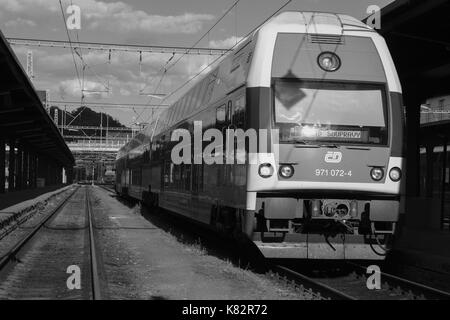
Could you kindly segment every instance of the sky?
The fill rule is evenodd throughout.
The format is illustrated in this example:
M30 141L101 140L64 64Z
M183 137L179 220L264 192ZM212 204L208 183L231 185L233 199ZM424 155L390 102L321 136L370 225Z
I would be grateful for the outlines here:
M113 52L110 62L107 51L81 51L85 67L83 73L81 59L75 54L75 59L79 72L77 76L72 55L70 49L16 46L12 48L25 68L27 50L33 50L34 79L33 84L37 90L50 90L50 100L81 101L81 88L85 89L84 100L90 102L111 102L115 103L158 104L162 100L139 94L140 91L147 92L170 94L214 60L214 57L185 55L176 65L171 65L179 56L174 57L169 63L170 69L162 79L160 70L173 55L154 53L143 54L141 64L138 53L124 52ZM234 4L237 0L125 0L121 1L107 0L60 0L65 11L70 4L79 6L81 11L81 30L69 30L69 37L74 41L190 47L199 40L214 23ZM59 0L0 0L0 29L6 37L30 38L68 41ZM204 38L196 47L229 48L283 5L288 0L241 0ZM366 11L369 5L377 5L382 8L393 0L294 0L283 10L319 11L345 13L360 19L367 16ZM94 108L98 112L107 112L127 126L137 122L148 122L152 114L151 109L131 108L106 109ZM170 103L177 99L189 85L168 98L164 103Z

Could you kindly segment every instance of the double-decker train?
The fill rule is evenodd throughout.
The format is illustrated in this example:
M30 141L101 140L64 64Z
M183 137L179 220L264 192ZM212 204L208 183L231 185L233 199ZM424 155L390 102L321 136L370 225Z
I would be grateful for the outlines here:
M264 256L270 258L325 259L384 259L399 219L404 160L403 139L404 117L399 79L385 41L376 31L354 18L339 14L289 11L281 13L269 20L243 41L175 103L157 117L118 152L116 166L116 191L154 206L158 206L202 223L220 232L249 238L256 245ZM235 132L244 133L244 145L233 140L224 144L220 135ZM181 148L184 161L173 161L174 148ZM205 161L206 148L214 158L224 161ZM251 129L258 134L258 144L251 141ZM188 132L183 140L179 132Z

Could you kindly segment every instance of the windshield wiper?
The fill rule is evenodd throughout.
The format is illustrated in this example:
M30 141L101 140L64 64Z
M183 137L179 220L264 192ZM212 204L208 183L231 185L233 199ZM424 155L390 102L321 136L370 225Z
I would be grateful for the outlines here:
M287 142L291 142L295 143L295 147L300 148L319 148L320 146L316 144L312 144L303 140L299 140L293 139L292 140L288 140Z
M347 146L346 149L353 150L371 150L371 148L370 147L356 146Z
M292 139L294 140L289 140L289 142L293 142L295 143L295 147L300 148L338 148L341 147L335 144L314 144L307 142L303 140L296 140Z
M322 144L318 146L320 146L321 147L334 148L338 148L341 146L334 144Z

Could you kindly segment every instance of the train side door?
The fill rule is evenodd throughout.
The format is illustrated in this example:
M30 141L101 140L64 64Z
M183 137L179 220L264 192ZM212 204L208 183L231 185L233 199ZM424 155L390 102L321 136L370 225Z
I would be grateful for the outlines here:
M233 167L233 181L235 193L236 194L241 196L245 194L246 178L246 165L248 148L249 142L244 142L244 149L238 147L237 141L234 145L234 161L235 165ZM244 93L238 95L234 98L233 113L233 121L232 123L235 129L241 129L246 131L246 97Z
M233 185L233 169L235 161L235 146L236 142L232 130L236 130L236 126L234 124L234 116L233 118L234 110L234 104L232 99L227 100L226 115L226 127L229 131L227 132L225 129L224 136L224 152L225 156L224 161L224 174L223 179L224 185L229 187Z

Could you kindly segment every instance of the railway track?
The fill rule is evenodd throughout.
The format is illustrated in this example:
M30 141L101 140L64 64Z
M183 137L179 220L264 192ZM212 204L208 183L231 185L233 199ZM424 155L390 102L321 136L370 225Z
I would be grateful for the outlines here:
M384 272L380 272L380 277L382 284L381 288L369 290L366 284L367 277L366 272L366 267L353 262L347 262L346 265L348 271L345 275L313 277L306 272L280 265L273 265L270 269L276 273L280 278L294 282L295 285L307 290L314 296L321 299L344 300L423 300L427 299L432 300L450 300L450 293Z
M332 300L357 300L357 298L336 289L332 287L322 283L304 274L281 265L275 265L270 268L282 278L288 280L293 281L296 286L300 286L301 289L309 291L312 295L319 299Z
M72 192L42 219L30 228L28 232L14 243L0 258L0 298L15 299L102 299L99 271L93 224L92 210L89 195L89 187L78 187ZM69 288L68 281L70 275L68 267L74 264L80 268L80 288Z
M92 212L91 202L90 201L88 192L88 188L86 188L86 209L88 217L89 231L90 254L91 264L91 276L92 292L92 296L93 300L100 300L102 299L98 268L96 248L94 232Z

